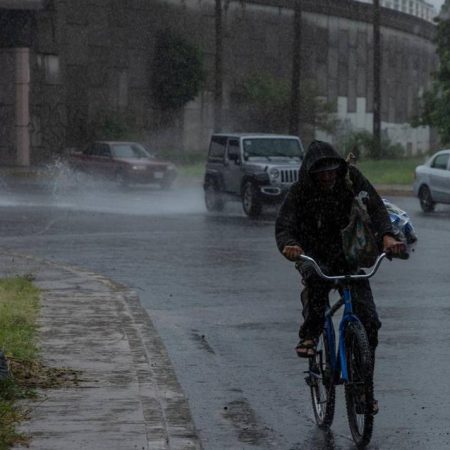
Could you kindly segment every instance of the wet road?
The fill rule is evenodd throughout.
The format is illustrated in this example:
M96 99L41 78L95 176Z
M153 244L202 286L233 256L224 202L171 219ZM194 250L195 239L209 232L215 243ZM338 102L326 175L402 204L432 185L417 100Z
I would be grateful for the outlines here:
M261 220L251 221L244 217L238 205L230 206L223 215L205 214L200 187L191 185L165 192L144 188L131 188L125 191L93 184L72 193L48 190L20 191L8 186L0 195L0 244L3 248L89 268L135 288L164 341L190 404L196 425L206 450L269 449L285 450L316 449L353 449L345 414L342 388L338 389L336 418L330 434L325 435L314 427L309 395L303 380L306 364L294 355L299 314L298 277L291 265L278 254L273 238L274 216L269 214ZM442 207L433 215L423 216L415 199L396 197L395 202L411 214L421 242L411 260L386 262L371 283L383 323L376 367L376 390L381 410L376 418L372 449L450 449L448 425L450 420L448 371L449 367L450 317L448 262L450 242L450 208Z

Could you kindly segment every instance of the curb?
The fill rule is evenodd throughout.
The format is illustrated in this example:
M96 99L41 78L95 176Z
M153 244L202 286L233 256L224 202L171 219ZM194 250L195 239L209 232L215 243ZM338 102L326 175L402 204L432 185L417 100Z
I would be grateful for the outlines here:
M28 256L0 252L0 260L7 269L6 276L32 274L35 278L34 284L41 289L40 343L42 359L50 366L71 368L83 372L78 386L41 391L40 402L24 401L26 408L31 410L30 420L20 424L20 431L32 436L28 448L36 450L73 450L83 448L121 450L125 448L135 448L151 450L202 450L194 427L187 400L179 384L164 345L137 294L129 288L101 275L89 271Z
M380 196L400 196L413 197L414 193L412 187L408 185L373 185Z

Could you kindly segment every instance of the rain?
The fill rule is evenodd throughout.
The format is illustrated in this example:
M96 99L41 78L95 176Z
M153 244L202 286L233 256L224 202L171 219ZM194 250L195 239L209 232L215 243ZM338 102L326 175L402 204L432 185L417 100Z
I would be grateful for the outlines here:
M278 250L274 231L286 195L302 176L305 152L316 139L333 145L346 168L352 165L380 181L373 183L382 198L406 214L419 238L408 260L384 259L370 283L381 324L374 373L374 395L379 404L367 449L444 449L450 447L448 396L448 249L450 226L450 201L433 200L433 209L425 212L420 194L413 189L415 167L446 146L446 117L439 103L445 90L439 27L448 22L449 0L310 1L252 0L176 0L90 1L0 0L0 255L6 263L1 275L24 271L29 278L38 280L47 266L92 276L86 288L79 281L72 294L76 297L100 278L115 293L109 299L103 291L98 311L126 292L130 302L122 311L138 314L134 330L141 340L147 330L155 328L155 340L148 339L139 360L126 329L115 330L135 358L130 370L143 404L106 430L141 430L147 448L202 448L206 450L303 450L356 448L348 420L344 385L337 385L334 419L328 430L317 427L311 396L309 362L296 356L299 327L303 320L300 293L303 287L299 272ZM59 431L32 409L29 418L18 425L37 446ZM94 151L127 143L143 145L151 155L126 158ZM86 372L74 397L100 385ZM329 203L315 225L333 209L336 224L342 225L339 206ZM115 416L100 405L92 422ZM86 155L86 169L76 165L74 154ZM141 380L143 366L156 380ZM393 172L402 179L383 179L383 172ZM175 174L173 183L161 183L171 170ZM104 442L112 449L116 444L109 433ZM100 437L87 434L92 449ZM330 299L337 302L340 294L332 289ZM102 324L102 335L109 336L108 324ZM333 320L337 332L341 309ZM79 413L84 422L92 411ZM168 408L161 415L155 404ZM145 404L156 391L156 401ZM171 407L175 398L181 406Z

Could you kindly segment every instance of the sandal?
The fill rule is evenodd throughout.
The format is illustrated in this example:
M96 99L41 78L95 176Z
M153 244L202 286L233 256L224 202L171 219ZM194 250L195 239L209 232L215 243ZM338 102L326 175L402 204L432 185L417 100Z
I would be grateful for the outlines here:
M313 339L304 339L300 340L295 349L298 357L303 358L309 358L314 356L315 355L316 343Z
M379 411L379 407L378 402L376 399L373 399L372 408L372 415L376 415Z
M379 411L379 407L378 402L376 399L373 399L372 404L372 409L371 413L372 415L376 415ZM356 406L356 413L359 414L364 414L364 406L365 404L364 399L363 401L358 403Z

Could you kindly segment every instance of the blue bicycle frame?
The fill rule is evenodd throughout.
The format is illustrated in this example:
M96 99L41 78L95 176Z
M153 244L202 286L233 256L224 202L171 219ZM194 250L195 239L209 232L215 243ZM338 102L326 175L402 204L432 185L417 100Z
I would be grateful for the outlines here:
M332 350L330 364L336 379L341 372L341 380L335 379L336 383L349 381L348 376L348 372L346 359L345 332L346 327L349 322L360 322L358 318L353 314L352 306L351 293L349 286L344 286L342 294L342 299L344 307L343 315L339 325L339 345L336 353ZM335 308L328 308L325 314L325 319L324 332L332 349L336 349L335 338L335 332L332 318L334 314L342 305L341 300L338 300L339 306Z
M349 382L348 371L346 357L345 334L346 326L351 322L361 322L353 312L350 284L352 280L371 278L377 271L383 258L387 256L386 253L382 253L377 259L371 271L367 274L359 274L336 276L329 276L324 274L318 265L315 260L305 255L301 255L300 259L306 263L312 265L318 275L322 278L329 281L343 281L342 298L335 304L332 307L328 306L325 316L324 332L332 350L330 356L330 363L334 376L334 383L337 384L344 382ZM343 304L344 310L339 327L339 345L336 353L336 339L334 326L332 320L334 314Z

